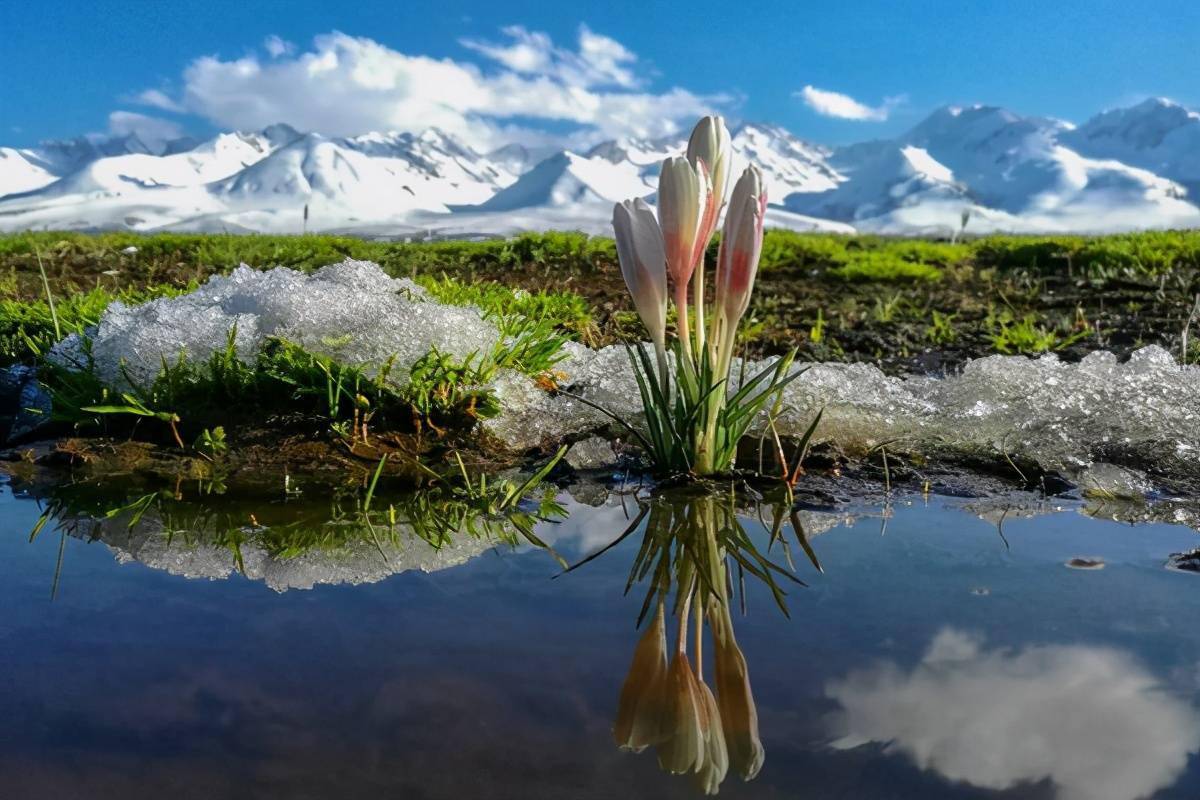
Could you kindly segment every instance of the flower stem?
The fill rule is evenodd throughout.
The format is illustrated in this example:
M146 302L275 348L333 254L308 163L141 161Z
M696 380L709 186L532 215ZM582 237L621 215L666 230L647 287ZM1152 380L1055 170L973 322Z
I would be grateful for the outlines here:
M685 357L690 364L695 365L691 339L689 312L687 301L687 286L675 286L675 296L674 300L677 313L677 319L678 337Z
M694 302L696 354L700 354L704 351L706 343L705 316L705 293L704 284L705 274L703 256L694 273Z

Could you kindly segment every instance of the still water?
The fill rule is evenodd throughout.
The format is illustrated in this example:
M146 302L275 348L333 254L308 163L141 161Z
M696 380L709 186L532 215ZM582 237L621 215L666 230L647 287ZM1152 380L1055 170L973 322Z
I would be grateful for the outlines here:
M0 799L66 798L689 798L702 796L693 780L661 771L654 750L622 752L612 732L637 643L654 619L653 601L641 628L635 626L648 592L645 579L624 592L632 564L645 559L644 524L610 550L567 575L543 547L459 537L436 551L420 540L322 557L288 551L266 559L249 548L205 548L189 537L140 539L124 524L90 528L53 519L29 542L42 508L0 484ZM818 571L793 540L789 553L806 588L779 577L789 620L764 582L745 571L709 586L728 611L746 667L764 760L755 778L745 783L732 762L718 790L729 798L1046 798L1106 800L1200 797L1200 575L1165 569L1168 555L1200 546L1193 530L1168 524L1130 525L1090 518L1069 500L1056 512L1031 517L969 507L960 499L918 497L895 504L886 523L870 508L807 517L809 543L824 572ZM621 535L638 510L635 498L610 496L594 507L562 495L564 518L536 523L536 536L572 564ZM768 554L769 536L755 515L739 519L756 551ZM712 684L716 646L702 642L704 678ZM669 601L666 616L672 652L678 620ZM786 564L779 541L768 555Z

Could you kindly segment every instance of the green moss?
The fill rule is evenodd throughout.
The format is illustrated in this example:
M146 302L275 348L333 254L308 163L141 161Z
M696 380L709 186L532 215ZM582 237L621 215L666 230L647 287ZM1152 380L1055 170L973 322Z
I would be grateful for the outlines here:
M908 282L939 281L942 277L942 272L938 267L916 261L906 260L891 252L865 251L854 255L848 262L828 270L828 276L837 280L848 282L885 282L889 283Z

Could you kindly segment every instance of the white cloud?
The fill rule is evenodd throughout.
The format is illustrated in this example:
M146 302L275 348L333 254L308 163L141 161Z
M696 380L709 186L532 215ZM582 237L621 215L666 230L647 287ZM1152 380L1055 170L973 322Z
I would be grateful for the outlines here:
M577 52L555 46L548 35L538 32L530 32L522 26L508 26L501 31L511 41L501 44L472 39L461 39L460 43L515 72L525 75L539 74L556 78L565 84L583 87L606 86L635 88L641 84L631 68L637 61L636 55L612 38L594 33L585 25L580 25Z
M146 89L139 93L128 99L133 102L171 112L182 112L184 109L164 92L157 89Z
M921 661L909 672L890 662L854 673L827 686L826 693L843 707L832 719L839 749L872 741L884 744L886 752L904 754L920 768L937 771L948 780L998 790L1051 780L1063 800L1136 800L1174 783L1200 745L1200 716L1187 700L1168 696L1156 678L1130 656L1115 649L1074 645L1037 645L1018 650L984 650L980 639L948 628L936 636Z
M793 94L818 114L843 119L862 121L885 121L896 106L904 102L904 96L886 98L882 105L875 107L868 106L845 94L817 88L811 85L807 85Z
M166 143L185 135L180 125L172 121L128 111L113 111L108 118L109 133L116 136L135 135L153 151L157 151Z
M576 49L557 46L546 34L515 26L503 29L503 43L466 40L462 44L490 62L482 67L474 63L400 52L371 39L333 32L315 37L310 49L291 51L266 45L273 57L264 60L253 54L228 61L215 56L199 57L185 69L178 99L153 89L142 92L137 99L153 107L194 113L221 127L253 129L279 122L330 135L354 135L373 130L419 131L435 125L483 149L515 139L535 128L552 129L565 137L656 136L678 133L695 118L728 101L723 97L702 97L680 88L650 93L635 72L637 57L617 41L581 26Z
M267 36L263 43L263 47L272 58L278 58L284 55L291 54L295 49L295 45L291 42L283 39L277 35L273 34Z

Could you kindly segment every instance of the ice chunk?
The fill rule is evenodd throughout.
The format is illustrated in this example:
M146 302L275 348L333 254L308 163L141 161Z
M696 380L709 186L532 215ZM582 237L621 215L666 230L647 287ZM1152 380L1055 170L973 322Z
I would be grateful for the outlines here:
M916 394L936 411L924 425L929 434L960 446L972 444L998 452L1019 453L1049 467L1072 472L1097 460L1123 465L1139 463L1196 473L1200 444L1200 368L1179 366L1168 353L1155 345L1135 352L1127 362L1121 364L1109 353L1092 353L1077 364L1065 364L1052 355L1036 358L994 356L970 362L958 377L910 382Z
M901 379L889 377L873 366L864 364L818 364L802 364L793 368L805 371L785 389L782 414L777 426L782 434L800 435L809 428L818 411L823 410L821 422L814 436L814 443L831 442L850 448L868 448L884 442L911 436L918 432L924 420L935 412L934 406L913 393L911 384Z
M225 348L233 331L238 358L251 362L270 337L283 338L344 363L375 368L394 356L393 379L404 382L412 364L433 346L460 358L492 348L500 337L496 327L475 308L450 306L429 301L424 291L410 280L389 278L375 263L349 260L323 268L310 275L282 267L262 272L243 265L226 276L215 276L195 291L179 297L159 299L133 308L116 302L106 310L92 336L97 375L110 384L123 385L127 377L140 385L149 384L160 371L163 359L173 363L182 355L195 364ZM78 340L69 340L56 347L55 358L61 363L79 362Z
M531 378L513 371L504 370L498 374L491 387L500 404L501 414L483 422L483 429L506 447L513 450L524 450L536 447L547 448L569 436L601 429L609 423L609 419L601 412L572 397L563 394L552 396ZM576 385L571 388L587 389Z

